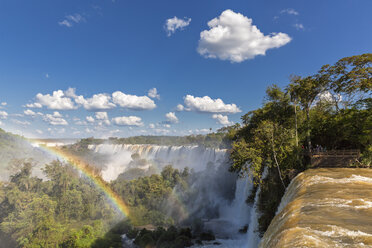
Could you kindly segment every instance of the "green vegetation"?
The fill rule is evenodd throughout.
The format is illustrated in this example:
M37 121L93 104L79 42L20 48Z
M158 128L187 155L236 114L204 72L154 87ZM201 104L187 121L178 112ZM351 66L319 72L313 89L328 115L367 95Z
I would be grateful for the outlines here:
M229 169L244 175L250 170L256 185L261 184L261 189L259 205L262 215L259 220L259 230L261 234L265 232L273 217L286 187L294 176L310 166L309 152L317 146L327 150L338 149L358 149L363 153L357 165L367 167L371 166L372 158L372 100L371 96L372 84L372 54L365 54L357 56L343 58L333 65L324 65L316 75L304 77L293 76L290 83L284 90L275 85L268 87L266 100L261 108L249 112L242 117L243 127L234 130L231 158L234 164ZM269 167L267 179L262 179L262 173L265 166Z
M17 167L21 168L11 177L9 182L0 184L0 237L4 236L9 239L8 247L74 247L78 248L89 247L122 247L122 236L125 232L129 237L136 238L135 243L141 247L148 247L156 244L160 247L183 247L191 245L191 229L176 229L172 224L178 224L189 216L184 215L181 208L184 203L174 199L174 193L179 192L189 197L198 192L190 190L189 183L197 175L187 168L180 171L169 165L162 169L161 173L145 176L139 172L134 173L137 179L126 180L128 172L124 173L109 185L125 201L130 211L130 218L119 222L120 219L117 212L110 206L104 194L69 164L56 161L46 165L43 170L48 181L31 176L32 168L32 163L26 160ZM138 231L135 226L159 226L154 232L144 230ZM203 239L203 234L196 232L195 238ZM198 224L194 224L196 231Z
M63 164L57 160L45 166L44 173L49 180L44 181L31 175L32 164L28 162L24 163L19 171L12 175L9 183L1 183L0 188L0 227L1 233L5 234L17 243L19 247L90 247L97 237L102 236L115 219L115 211L108 205L106 200L102 193L91 185L89 181L79 175L79 173L67 164Z

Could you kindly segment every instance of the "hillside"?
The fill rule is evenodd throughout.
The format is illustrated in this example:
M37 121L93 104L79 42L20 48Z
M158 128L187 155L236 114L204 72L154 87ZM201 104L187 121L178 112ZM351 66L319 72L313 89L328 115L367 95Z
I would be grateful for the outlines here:
M10 175L19 168L16 167L21 164L19 161L26 160L32 160L35 166L33 173L36 174L40 174L40 166L50 161L50 157L45 153L41 150L34 147L24 138L20 136L7 132L0 128L0 181L7 180Z

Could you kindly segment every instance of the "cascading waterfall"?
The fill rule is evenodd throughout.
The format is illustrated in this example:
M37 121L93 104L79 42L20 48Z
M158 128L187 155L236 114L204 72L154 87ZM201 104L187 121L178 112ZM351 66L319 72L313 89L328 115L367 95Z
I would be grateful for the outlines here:
M159 170L163 167L170 164L177 169L181 169L188 167L199 173L200 179L193 187L207 187L208 196L202 195L191 204L198 206L198 200L208 203L218 208L218 214L216 218L210 219L204 219L204 229L213 231L216 236L219 245L214 244L214 242L204 244L204 247L221 247L237 248L246 247L250 248L257 247L259 241L259 237L256 231L258 224L257 202L260 189L259 187L256 193L254 204L248 204L246 201L253 188L253 184L252 179L248 176L245 178L237 178L237 176L227 172L229 163L227 150L207 148L198 146L171 146L149 145L111 144L101 144L97 145L89 145L87 148L97 154L101 154L109 158L103 169L102 174L103 178L108 181L116 179L119 174L131 168L133 160L132 155L136 154L147 162L140 165L136 164L137 167L145 169L155 165ZM231 182L235 184L235 197L231 200L224 198L217 191L222 187L216 187L220 184L233 185ZM208 172L208 167L220 168L224 169L220 171L215 171L215 176ZM264 170L263 177L267 176L267 169ZM216 175L221 176L216 179ZM230 184L225 181L231 181Z
M372 209L371 193L372 185L372 170L363 168L323 168L308 170L296 176L288 187L276 214L265 234L260 244L261 248L282 247L372 247L372 227L371 223Z
M258 187L258 188L255 196L253 208L251 210L251 218L248 231L247 234L247 247L250 248L257 247L260 241L260 238L257 232L258 224L259 213L258 212L258 205L259 195L261 191L261 186ZM268 171L267 167L265 167L262 177L264 179L267 177Z
M160 169L165 166L170 164L177 169L181 169L188 167L197 171L204 170L209 163L211 163L216 166L226 162L227 156L227 151L224 149L218 149L206 148L198 146L171 146L149 145L112 144L100 144L98 145L89 145L88 149L104 155L110 156L110 160L107 162L106 167L102 172L102 176L106 181L115 180L117 176L128 168L132 160L131 155L133 154L137 154L142 158L146 159L149 163L142 165L142 169L146 169L153 164L149 162L154 162L156 166Z

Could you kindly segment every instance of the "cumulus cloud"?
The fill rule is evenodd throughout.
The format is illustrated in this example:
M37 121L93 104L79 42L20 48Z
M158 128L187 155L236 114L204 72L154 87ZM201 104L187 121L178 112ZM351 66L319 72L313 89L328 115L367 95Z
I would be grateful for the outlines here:
M186 106L185 110L192 111L210 113L227 113L231 114L241 112L241 111L237 106L236 104L226 104L220 99L213 99L208 96L200 97L195 97L191 95L187 95L184 99L184 105Z
M117 106L115 104L111 102L111 98L108 94L104 94L102 93L100 94L95 94L90 98L85 99L83 96L78 96L75 98L75 102L80 105L81 105L87 110L93 110L91 111L98 110L102 110L111 109Z
M64 119L60 117L56 117L53 113L53 115L49 114L46 114L43 119L45 119L43 120L51 125L68 125L68 122Z
M232 125L233 123L229 121L228 116L220 114L213 114L212 117L213 119L217 120L218 123L223 125L225 126Z
M256 26L252 24L252 19L231 10L225 10L219 17L215 18L208 22L209 30L205 30L200 33L199 45L197 51L203 56L207 58L218 58L222 60L228 60L232 62L241 62L245 60L252 59L258 55L265 55L268 49L278 48L286 44L292 40L286 33L273 33L269 35L264 35Z
M147 96L138 96L134 95L126 94L120 91L117 91L112 94L113 102L118 105L124 108L126 108L134 110L149 110L153 109L157 106L156 105L152 99L151 99Z
M64 117L57 111L54 111L53 113L53 117L60 118Z
M119 126L143 126L143 123L141 118L137 116L123 116L121 117L116 117L112 119L113 123Z
M87 116L86 119L89 123L94 123L95 120L94 119L92 116Z
M85 21L85 18L79 14L72 14L74 15L69 15L65 17L65 19L57 23L61 26L71 27L75 24L77 24L83 21Z
M40 108L44 106L48 108L48 109L57 110L68 110L75 109L76 107L71 99L65 96L64 92L61 90L56 90L58 91L53 91L52 95L48 94L42 95L44 94L38 93L36 96L36 102L31 104L26 104L26 107L33 108Z
M0 119L7 119L8 117L8 113L4 111L0 111Z
M178 123L179 120L178 119L174 112L170 112L166 114L165 113L165 118L166 116L167 123L171 123L175 124L173 123Z
M42 108L42 105L39 103L32 103L24 105L29 108Z
M292 8L289 8L287 9L280 10L282 11L279 13L283 14L296 15L296 16L299 15L299 12L295 10Z
M154 129L155 128L155 124L151 123L149 124L149 128Z
M182 104L178 104L176 108L177 111L183 111L185 109L183 105Z
M98 120L106 120L108 119L108 115L107 112L96 112L95 114L95 118Z
M39 134L43 134L43 131L39 129L34 130Z
M181 30L183 29L190 24L191 20L191 18L184 17L186 18L183 19L179 18L175 16L176 17L171 18L166 20L165 26L165 30L166 30L168 36L170 36L176 32L176 30L181 29Z
M156 88L153 88L148 91L148 95L151 99L152 98L160 99L160 95L158 93Z
M29 109L28 109L24 111L24 114L28 116L36 116L36 113L33 111Z
M7 102L1 102L1 106L6 106L7 104Z
M24 109L24 114L27 116L36 117L37 115L42 116L43 116L43 113L39 112L35 112L29 109L25 110Z

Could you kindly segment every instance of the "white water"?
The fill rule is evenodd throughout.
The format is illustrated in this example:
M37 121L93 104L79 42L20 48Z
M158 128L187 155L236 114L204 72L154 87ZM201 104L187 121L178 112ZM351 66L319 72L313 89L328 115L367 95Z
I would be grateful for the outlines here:
M137 153L141 158L145 159L149 162L141 168L146 169L153 165L157 166L160 169L165 166L171 164L174 168L181 169L188 167L197 171L204 170L209 162L216 166L226 162L227 156L226 150L222 149L215 149L196 146L170 146L148 145L137 145L121 144L117 145L111 144L102 144L98 145L89 145L88 149L100 154L107 155L111 157L110 161L106 164L105 168L102 172L103 179L107 181L114 180L116 179L118 175L128 169L132 160L131 155Z
M216 206L218 210L218 218L212 219L204 219L204 229L213 231L217 240L205 244L200 247L219 247L238 248L245 247L252 248L257 247L260 240L256 230L258 226L257 217L258 219L257 206L258 196L260 188L257 191L254 204L247 204L246 201L251 192L253 185L252 181L250 177L234 179L237 177L228 177L228 157L227 150L206 148L197 146L169 146L147 145L122 145L102 144L98 145L89 145L88 149L111 158L106 164L102 172L103 178L108 181L116 179L120 173L122 173L133 166L132 154L138 154L140 158L146 160L146 164L142 164L140 168L145 169L155 165L159 170L163 167L170 164L177 169L181 169L188 167L199 173L200 178L192 187L203 189L207 189L208 195L202 194L188 206L190 213L194 208L197 213L200 202L207 202L209 205ZM217 191L226 184L229 185L229 180L236 180L235 195L232 201L223 198ZM226 177L221 177L221 172L215 171L221 167L225 168ZM248 227L246 233L238 231ZM268 172L265 169L264 178ZM220 175L219 179L214 175ZM220 243L218 245L214 244L216 242ZM211 172L210 167L213 168Z

